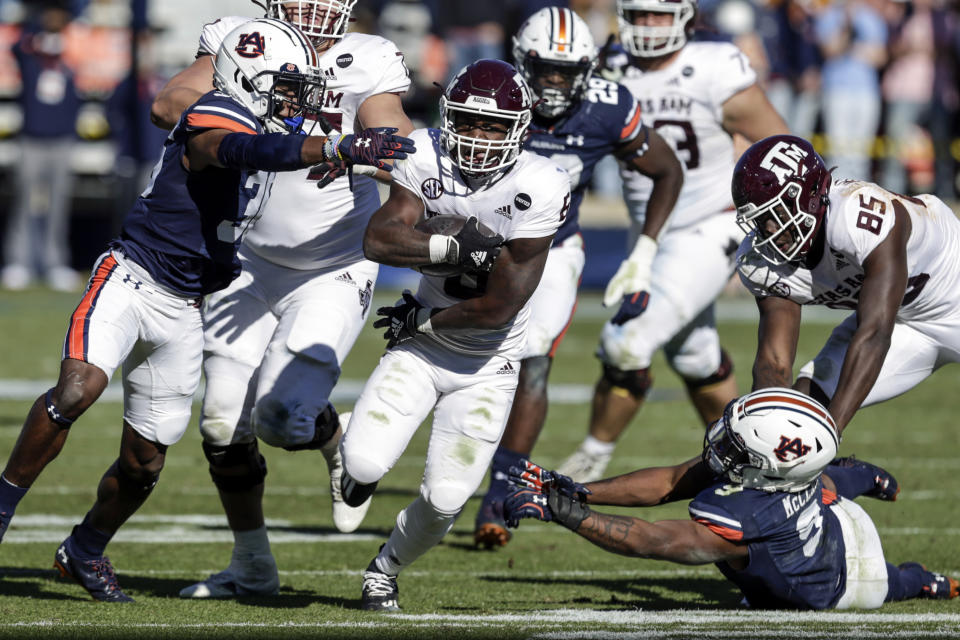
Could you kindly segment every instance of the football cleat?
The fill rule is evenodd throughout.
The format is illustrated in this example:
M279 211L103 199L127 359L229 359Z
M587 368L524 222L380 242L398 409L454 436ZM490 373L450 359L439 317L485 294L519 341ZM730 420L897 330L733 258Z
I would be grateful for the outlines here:
M361 610L389 612L399 611L398 597L399 593L396 576L392 576L379 570L375 557L368 566L363 575L363 580L361 606Z
M120 589L113 566L107 556L85 559L78 557L73 547L73 532L60 546L57 550L55 556L54 568L58 569L61 577L72 579L82 586L95 600L103 602L134 602L133 598L129 597Z
M602 479L613 454L592 454L585 451L582 446L576 450L556 469L557 473L568 476L578 483L587 483Z
M925 566L919 563L913 562L907 562L899 565L898 568L902 570L918 569L924 573L925 582L922 587L922 591L919 597L931 599L952 599L960 596L960 582L944 575L927 570Z
M213 574L206 579L180 590L179 597L189 599L213 599L258 596L277 596L279 585L278 569L271 553L251 555L242 561L235 552L230 564L226 570Z
M371 503L372 494L365 499L359 506L353 507L344 502L341 486L343 474L342 456L339 451L339 444L342 439L342 434L349 423L351 412L345 412L339 416L341 436L333 438L320 449L325 459L329 470L332 513L333 523L339 532L348 533L355 531L363 521Z
M835 458L829 465L845 468L859 468L874 475L874 488L863 495L886 501L895 501L900 491L899 484L895 477L883 468L858 459L852 455L848 457Z
M1 543L5 533L9 526L12 516L5 512L0 512L0 541Z
M506 526L503 516L503 507L502 496L495 496L489 491L484 497L475 521L474 542L475 546L490 549L507 545L512 535Z

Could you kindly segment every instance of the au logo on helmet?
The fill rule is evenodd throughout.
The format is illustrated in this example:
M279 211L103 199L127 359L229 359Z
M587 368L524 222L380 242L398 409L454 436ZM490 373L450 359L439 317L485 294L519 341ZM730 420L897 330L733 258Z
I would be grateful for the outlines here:
M781 140L771 148L761 162L761 167L770 171L776 175L778 182L782 185L791 177L796 176L802 178L808 170L803 163L804 158L808 155L806 151L798 146Z
M246 58L256 58L264 55L265 49L265 38L258 32L254 32L249 34L242 34L239 39L236 49L237 54Z
M791 438L781 435L779 446L774 451L777 459L783 462L788 462L787 454L793 454L793 460L797 459L805 455L811 450L811 446L805 445L799 437L795 438Z

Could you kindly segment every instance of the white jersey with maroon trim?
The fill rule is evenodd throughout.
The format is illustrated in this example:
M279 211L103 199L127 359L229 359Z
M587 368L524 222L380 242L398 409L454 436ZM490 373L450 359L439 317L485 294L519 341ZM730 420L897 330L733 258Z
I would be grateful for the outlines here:
M960 279L960 221L949 207L931 194L914 198L892 193L870 182L843 180L834 184L829 193L830 205L824 221L826 235L823 255L817 265L809 269L795 263L773 266L752 250L753 231L742 243L738 253L738 269L742 282L756 297L775 296L787 298L799 304L818 305L844 309L856 309L864 278L864 263L870 254L889 234L895 223L893 201L899 201L908 213L912 227L907 247L908 286L898 316L902 320L932 320L955 310L958 304L957 292Z
M518 238L536 238L553 236L565 217L570 204L570 182L567 172L551 160L524 150L507 173L487 186L475 189L466 183L440 144L440 130L420 129L411 134L419 151L396 164L393 174L394 183L411 191L423 201L427 215L452 214L467 218L473 216L509 241ZM494 330L470 330L432 334L431 338L457 352L478 355L499 355L513 360L523 356L529 307L529 301L505 328ZM446 307L478 295L487 278L467 275L445 278L423 275L415 297L428 307Z
M355 176L351 192L349 180L345 175L319 191L316 187L316 178L310 179L309 168L300 171L278 174L262 217L244 238L244 244L263 258L280 265L297 269L325 269L362 260L362 237L367 222L380 203L375 181L371 177ZM319 57L319 67L327 82L322 112L337 131L353 133L357 124L357 110L366 99L377 94L406 92L410 79L401 54L393 43L381 37L349 32ZM199 54L215 53L226 34L251 19L233 16L206 25L201 36Z
M667 229L686 227L733 206L730 189L735 159L732 137L722 128L722 108L727 99L756 83L756 75L740 50L730 43L693 42L686 45L666 68L644 72L633 66L628 67L621 83L631 90L642 108L644 122L653 128L671 144L685 169L684 184L676 205L667 225ZM624 193L633 220L641 225L653 187L652 180L635 171L622 170Z

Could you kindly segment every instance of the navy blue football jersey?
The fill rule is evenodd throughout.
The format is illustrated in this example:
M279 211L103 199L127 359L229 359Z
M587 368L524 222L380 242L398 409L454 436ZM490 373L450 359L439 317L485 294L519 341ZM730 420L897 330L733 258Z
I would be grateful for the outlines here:
M189 296L200 296L226 287L241 272L237 249L246 226L256 218L269 190L273 174L213 167L197 172L187 171L182 161L190 134L207 129L223 129L253 135L263 133L262 126L250 111L228 96L215 91L206 94L184 112L164 144L162 156L154 170L150 182L125 219L120 237L111 244L146 269L158 283L178 293Z
M824 488L820 479L808 489L799 493L767 492L719 482L700 492L688 507L692 518L728 540L747 543L749 547L749 564L743 571L737 571L724 562L716 563L722 573L739 587L751 606L761 608L823 609L833 607L845 591L846 584L845 546L839 521L828 505L836 501L836 496Z
M568 171L571 185L571 201L569 211L554 240L554 244L558 244L579 230L578 218L579 207L596 165L603 157L640 136L647 136L641 117L640 106L627 88L599 77L591 77L581 99L570 112L556 121L548 122L534 115L524 147L552 160Z

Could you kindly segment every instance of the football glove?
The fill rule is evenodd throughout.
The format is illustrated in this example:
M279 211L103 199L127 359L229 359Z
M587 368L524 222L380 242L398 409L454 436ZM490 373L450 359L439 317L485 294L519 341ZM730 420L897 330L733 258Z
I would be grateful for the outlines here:
M551 485L544 491L537 491L527 488L519 488L514 490L505 498L503 507L504 519L508 527L517 528L520 520L526 518L533 518L546 522L556 522L573 531L577 530L581 524L590 514L590 509L581 499L566 495Z
M418 333L430 333L430 315L431 309L426 307L416 300L409 290L405 290L402 295L402 300L392 307L382 307L377 310L376 314L382 317L373 324L374 328L385 328L383 336L388 341L387 348L392 348L415 337Z
M360 134L336 135L331 136L328 140L334 150L326 149L325 154L328 160L341 160L356 164L370 165L386 171L391 171L393 167L382 160L386 159L397 160L406 158L408 154L415 152L414 142L406 137L394 135L398 129L393 127L378 127L364 129Z
M500 253L504 238L499 234L487 236L480 232L478 226L478 219L474 216L470 216L458 233L451 237L446 262L463 266L470 270L482 272L490 272L496 260Z
M578 497L582 500L592 492L582 484L574 481L571 477L546 469L527 459L522 459L519 466L511 465L508 470L508 478L510 482L519 487L542 491L550 485L565 495Z
M322 189L338 178L345 175L350 175L350 166L342 160L334 160L321 163L310 168L307 178L309 180L317 180L317 188Z
M629 294L649 292L651 284L651 274L652 264L657 251L657 242L648 236L640 235L632 252L621 264L617 271L606 287L603 300L604 306L611 307L622 302L623 297Z
M643 291L625 295L617 312L613 317L610 322L615 325L619 326L640 315L644 312L649 302L650 297L648 291Z
M622 79L626 69L629 64L629 57L626 51L621 44L617 43L615 34L611 33L603 47L599 50L598 57L597 72L600 76L609 81L619 83Z

